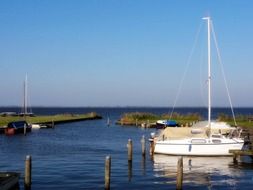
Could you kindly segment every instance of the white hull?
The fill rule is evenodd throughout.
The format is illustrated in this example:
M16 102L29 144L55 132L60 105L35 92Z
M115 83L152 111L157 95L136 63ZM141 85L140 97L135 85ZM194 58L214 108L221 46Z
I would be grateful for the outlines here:
M40 129L42 127L38 124L31 124L33 130L34 129Z
M244 142L243 140L238 138L239 139L222 139L222 142L218 144L219 143L212 143L212 139L195 139L199 141L199 143L192 143L190 142L194 139L182 140L173 140L157 141L155 144L154 154L155 153L171 155L178 155L199 156L232 156L232 154L228 152L230 151L228 150L241 150L243 146ZM206 140L206 143L200 143L202 140Z

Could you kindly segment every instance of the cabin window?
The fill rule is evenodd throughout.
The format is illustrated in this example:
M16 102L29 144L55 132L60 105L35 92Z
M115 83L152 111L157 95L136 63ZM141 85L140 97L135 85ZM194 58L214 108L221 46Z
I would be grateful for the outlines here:
M193 144L201 144L206 143L206 140L204 139L192 139L191 142Z
M213 138L221 138L221 135L217 134L212 135Z
M221 140L217 139L213 139L212 142L216 144L222 143L221 142Z

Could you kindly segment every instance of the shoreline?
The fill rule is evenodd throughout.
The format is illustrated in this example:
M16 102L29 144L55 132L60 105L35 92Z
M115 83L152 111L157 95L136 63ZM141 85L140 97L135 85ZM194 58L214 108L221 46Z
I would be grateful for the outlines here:
M28 116L24 117L18 116L0 116L0 133L2 133L9 122L11 122L23 120L27 121L30 124L50 124L54 123L54 125L66 123L82 121L89 120L102 119L102 116L101 116L94 112L90 112L92 113L82 114L62 114L43 116Z

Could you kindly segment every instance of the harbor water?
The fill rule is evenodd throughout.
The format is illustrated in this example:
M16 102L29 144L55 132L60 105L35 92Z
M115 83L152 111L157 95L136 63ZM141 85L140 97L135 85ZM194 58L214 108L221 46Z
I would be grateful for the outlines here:
M21 135L10 136L0 135L0 171L12 171L21 173L20 184L20 189L23 189L24 166L26 154L32 156L32 190L53 189L58 190L104 189L104 176L105 156L111 155L111 189L175 189L176 185L176 175L177 161L178 157L174 156L156 155L152 158L147 154L144 159L141 154L141 139L144 134L147 140L151 132L156 132L156 129L145 129L132 126L122 126L114 124L120 117L123 113L136 111L145 112L150 112L158 114L168 113L171 109L163 108L34 108L33 113L40 115L44 115L66 113L85 113L93 111L103 116L103 119L63 124L58 125L52 129L44 129L34 130L25 136ZM238 159L238 163L234 165L232 157L183 157L184 171L183 189L239 189L241 190L252 189L253 181L253 163L250 157L245 156ZM205 117L206 110L203 108L181 108L175 111L180 113L199 112ZM131 166L127 159L127 145L128 139L132 139L133 143L133 161ZM241 108L234 111L238 114L253 114L253 109L249 108ZM214 116L220 113L230 113L228 108L214 109ZM1 108L0 112L9 111L19 111L18 108ZM107 120L109 116L112 125L107 126ZM148 140L146 147L148 151Z

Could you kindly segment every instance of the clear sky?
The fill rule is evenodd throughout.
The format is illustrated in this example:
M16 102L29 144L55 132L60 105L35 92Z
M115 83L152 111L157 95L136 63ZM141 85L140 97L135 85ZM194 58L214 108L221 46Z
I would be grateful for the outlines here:
M206 24L201 18L207 15L212 17L234 106L253 106L253 84L253 65L253 1L247 0L117 0L0 0L0 78L1 82L0 101L0 106L21 105L23 83L26 74L28 75L29 97L31 106L169 106L173 105L179 85L189 57L199 25L202 32L200 43L206 42ZM197 53L202 51L196 50L186 76L176 106L206 106L205 66L198 63ZM218 74L213 86L213 106L229 106L221 79ZM205 65L207 60L203 59ZM216 67L212 70L216 72Z

